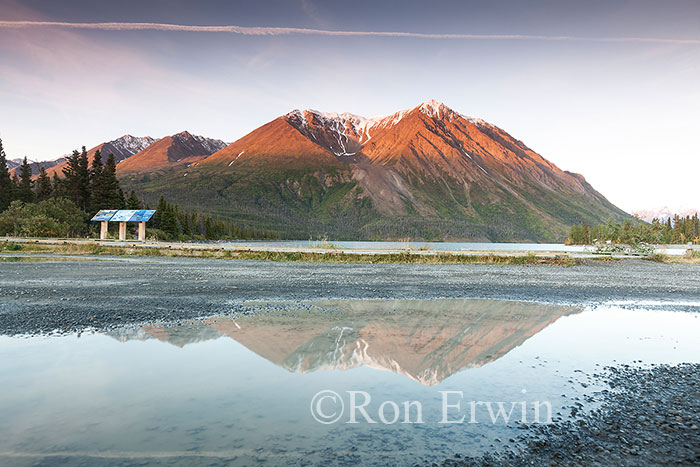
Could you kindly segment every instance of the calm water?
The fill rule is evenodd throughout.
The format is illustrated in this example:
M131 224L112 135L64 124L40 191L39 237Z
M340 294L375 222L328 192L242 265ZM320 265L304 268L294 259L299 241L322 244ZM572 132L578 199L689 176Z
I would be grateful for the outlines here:
M219 317L178 326L156 325L57 337L0 337L0 414L0 465L29 465L58 463L120 465L140 464L187 465L313 464L378 465L438 461L458 453L476 454L505 443L519 431L520 410L507 424L501 417L494 424L487 409L474 411L476 423L442 423L443 391L462 391L448 397L449 403L461 402L460 410L450 408L448 420L457 420L472 400L526 404L525 416L530 424L534 419L533 403L549 401L554 417L568 418L571 405L600 388L588 384L586 374L601 370L599 365L695 362L700 360L700 314L613 304L593 310L513 302L478 300L436 300L432 301L333 301L271 306L258 303L259 312L245 317ZM319 391L335 391L346 406L337 423L321 424L312 415L312 400ZM418 401L422 407L422 423L386 423L378 418L380 404L389 401L401 406L404 401ZM359 423L349 424L350 391L362 391L372 398L365 409L372 424L356 411ZM330 398L320 405L324 414L340 412ZM383 412L390 422L394 411L389 403ZM364 395L356 394L356 402L364 402Z
M399 242L377 241L330 241L332 245L338 249L366 251L379 250L412 250L453 251L470 250L493 251L550 251L573 252L582 252L591 251L590 247L579 245L525 243L478 243L456 242ZM321 241L295 240L293 241L261 241L221 242L221 245L247 247L307 248L321 248L329 244Z

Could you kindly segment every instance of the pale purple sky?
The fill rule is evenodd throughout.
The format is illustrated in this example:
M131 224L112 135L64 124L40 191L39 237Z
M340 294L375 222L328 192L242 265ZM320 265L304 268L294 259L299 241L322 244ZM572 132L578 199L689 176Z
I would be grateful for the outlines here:
M161 137L184 130L232 142L260 125L297 107L369 115L392 113L433 97L465 115L479 117L498 125L565 170L579 172L614 203L627 210L666 205L700 207L700 150L695 137L700 131L700 1L469 1L341 2L310 0L236 2L132 1L0 1L0 134L9 158L53 159L83 144L89 147L122 135ZM138 30L70 27L58 25L18 25L5 21L93 23L100 22L175 24L185 26L240 26L232 32L173 30L157 25ZM318 31L249 30L253 27L314 29ZM352 32L402 33L393 35L361 35ZM347 31L347 35L330 35L322 31Z

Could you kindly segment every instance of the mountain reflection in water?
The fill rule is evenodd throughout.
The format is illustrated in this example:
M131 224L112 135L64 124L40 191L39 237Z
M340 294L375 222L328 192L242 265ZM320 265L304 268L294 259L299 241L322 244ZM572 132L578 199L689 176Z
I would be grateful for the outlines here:
M268 310L269 304L259 304L255 315L234 318L222 316L178 325L146 326L136 330L108 333L121 340L155 338L181 347L188 344L228 336L269 361L292 372L303 373L320 370L345 370L361 366L391 371L432 387L459 371L484 365L500 358L563 316L580 312L577 308L506 301L454 299L450 300L344 300L311 302L313 306L279 312L279 305Z

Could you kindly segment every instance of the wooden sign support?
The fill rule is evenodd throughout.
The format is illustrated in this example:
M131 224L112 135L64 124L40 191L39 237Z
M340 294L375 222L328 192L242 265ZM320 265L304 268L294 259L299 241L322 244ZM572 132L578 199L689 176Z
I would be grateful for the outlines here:
M100 210L90 221L101 222L100 233L100 239L103 240L107 239L108 233L108 222L119 222L119 241L126 241L127 233L127 222L138 222L138 241L146 241L146 223L153 215L157 211L153 210Z

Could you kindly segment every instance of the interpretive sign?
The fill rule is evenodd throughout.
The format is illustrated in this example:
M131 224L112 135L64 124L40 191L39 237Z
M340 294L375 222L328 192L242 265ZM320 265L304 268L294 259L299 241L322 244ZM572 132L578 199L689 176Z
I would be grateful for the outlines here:
M154 214L156 210L101 210L90 220L98 222L101 222L101 226L100 239L106 240L108 232L108 222L119 222L119 240L126 240L126 235L127 231L126 222L138 222L138 238L141 242L145 240L146 223Z
M110 222L126 222L130 221L131 217L138 211L134 210L120 210L115 213L115 214L110 220Z
M118 212L118 210L101 210L90 220L93 221L109 221L114 215L114 214Z

